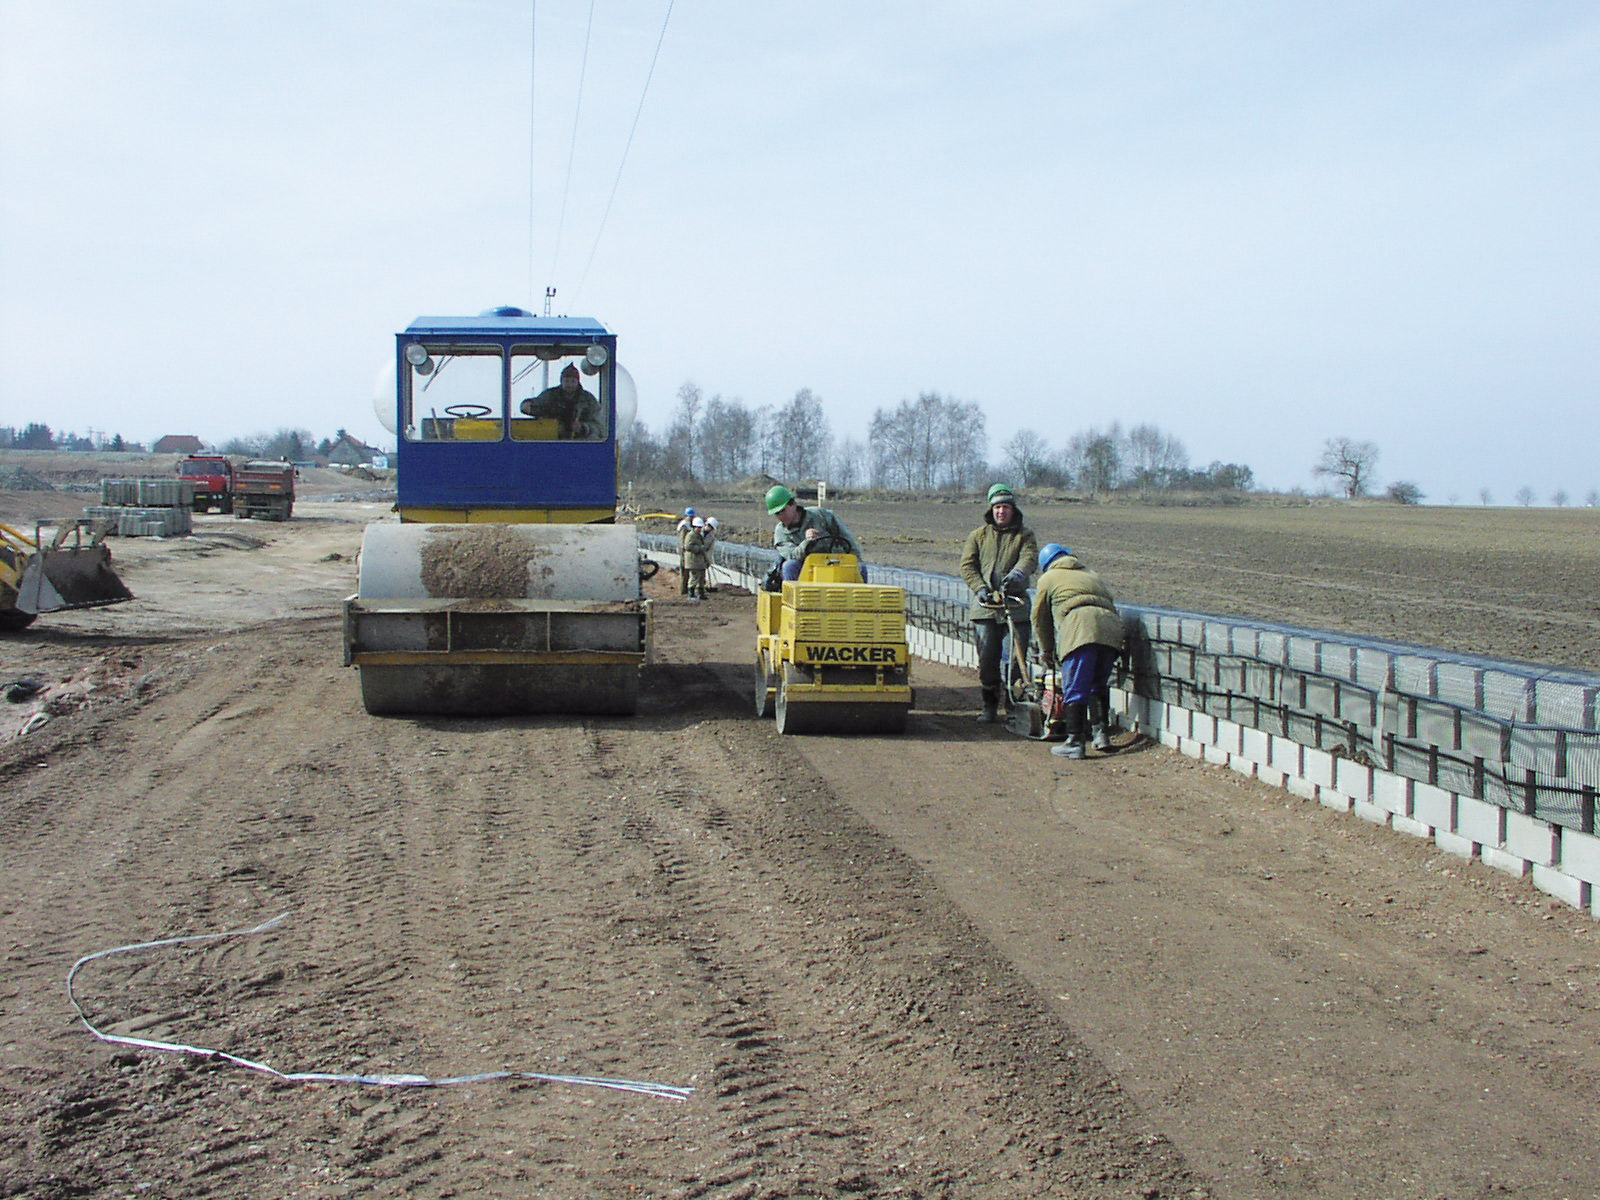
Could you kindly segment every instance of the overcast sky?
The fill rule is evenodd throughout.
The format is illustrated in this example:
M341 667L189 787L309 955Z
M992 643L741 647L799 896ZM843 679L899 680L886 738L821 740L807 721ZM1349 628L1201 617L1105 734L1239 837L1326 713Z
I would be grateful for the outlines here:
M411 318L513 303L598 317L616 332L649 425L664 429L684 381L751 406L784 403L805 386L822 398L836 436L864 437L873 410L931 391L985 407L991 462L1020 427L1060 444L1087 427L1152 423L1183 441L1193 462L1246 462L1264 486L1320 488L1310 470L1331 435L1379 445L1378 484L1414 480L1434 503L1565 489L1576 503L1600 483L1600 5L1591 0L803 0L641 0L594 0L548 0L0 0L0 424L214 439L289 427L387 440L372 410L373 379Z

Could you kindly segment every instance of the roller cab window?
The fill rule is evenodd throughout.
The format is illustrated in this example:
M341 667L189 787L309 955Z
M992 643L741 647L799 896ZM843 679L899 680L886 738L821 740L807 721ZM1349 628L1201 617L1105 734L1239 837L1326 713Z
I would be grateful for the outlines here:
M410 441L604 441L608 435L611 404L593 349L586 345L513 346L508 360L499 346L417 342L405 347L404 434Z

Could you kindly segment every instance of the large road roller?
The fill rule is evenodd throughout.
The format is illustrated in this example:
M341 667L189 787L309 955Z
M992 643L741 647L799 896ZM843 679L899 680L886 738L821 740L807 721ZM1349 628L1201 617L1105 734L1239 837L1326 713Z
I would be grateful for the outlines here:
M905 594L902 588L863 583L856 555L813 553L804 558L798 580L782 582L781 592L758 592L755 704L759 717L775 717L779 733L903 733L912 701L909 649L905 631Z
M538 317L520 308L502 307L471 317L421 316L396 337L392 418L397 440L397 519L375 522L364 532L356 593L344 603L344 662L358 669L364 707L373 714L631 713L636 711L640 672L650 653L650 605L642 596L637 538L633 526L616 524L617 437L634 416L632 381L616 360L616 337L593 318Z

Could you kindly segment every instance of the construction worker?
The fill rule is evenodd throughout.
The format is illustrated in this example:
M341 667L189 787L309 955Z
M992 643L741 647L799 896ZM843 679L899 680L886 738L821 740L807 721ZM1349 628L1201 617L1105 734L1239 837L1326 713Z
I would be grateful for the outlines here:
M766 510L777 520L774 530L774 547L780 554L779 574L783 580L798 580L803 559L810 553L851 554L861 559L862 553L857 542L836 515L826 508L803 508L786 486L774 485L765 495ZM863 561L860 567L863 583L866 579L865 565Z
M1066 739L1051 749L1053 755L1074 760L1086 758L1086 736L1092 737L1095 749L1109 751L1109 676L1123 644L1123 629L1112 596L1100 577L1062 545L1050 542L1038 552L1040 572L1032 612L1033 634L1045 663L1059 663Z
M688 505L676 526L676 532L679 543L679 574L680 594L684 595L688 594L688 577L685 559L684 546L685 539L690 531L696 512L694 507Z
M719 523L716 517L706 517L704 529L705 547L708 561L706 592L717 590L710 581L714 578L710 573L714 560L713 550L717 540Z
M992 724L999 720L998 708L1005 689L1002 667L1005 640L1008 634L1007 606L1017 609L1013 620L1017 645L1010 647L1011 656L1025 655L1030 639L1030 619L1024 598L1033 574L1039 547L1035 533L1024 525L1022 513L1009 486L996 482L987 492L984 523L967 536L960 562L960 576L975 595L968 616L974 627L982 701L979 722Z
M705 535L705 520L697 515L692 520L691 525L682 542L683 562L687 580L686 587L687 594L694 599L705 599L705 575L710 562L709 547Z
M520 407L522 414L538 418L557 420L558 437L562 439L598 439L604 437L602 411L596 397L582 387L580 371L576 365L569 364L560 373L558 385L547 388L537 396L522 400Z

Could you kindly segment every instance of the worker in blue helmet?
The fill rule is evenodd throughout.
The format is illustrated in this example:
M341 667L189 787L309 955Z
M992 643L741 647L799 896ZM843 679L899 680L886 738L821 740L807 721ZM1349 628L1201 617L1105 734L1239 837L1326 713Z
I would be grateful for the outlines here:
M1065 740L1051 749L1053 755L1067 759L1085 759L1087 742L1091 737L1094 748L1103 752L1111 748L1109 732L1109 679L1123 644L1123 628L1112 595L1098 574L1085 566L1066 546L1051 542L1039 550L1038 561L1041 570L1032 611L1034 639L1045 662L1060 665Z

